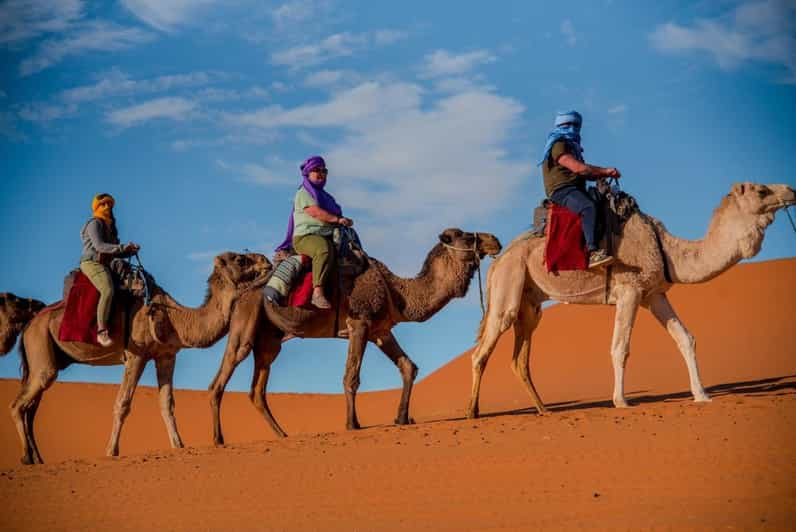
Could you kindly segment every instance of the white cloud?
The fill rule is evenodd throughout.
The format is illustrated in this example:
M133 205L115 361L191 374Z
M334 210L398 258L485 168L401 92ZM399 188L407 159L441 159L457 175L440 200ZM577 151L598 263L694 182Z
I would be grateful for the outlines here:
M456 76L468 73L478 66L496 61L496 57L487 50L477 50L461 54L453 54L445 50L437 50L430 54L426 55L423 66L421 70L421 76L429 78L447 76Z
M165 75L149 79L137 80L132 79L124 72L114 69L101 77L96 83L66 90L61 93L61 99L72 102L86 102L121 95L162 92L178 88L200 86L209 83L212 79L211 75L205 72L196 72L184 74Z
M153 36L146 32L136 28L127 28L100 21L95 21L83 25L74 32L64 37L55 39L48 39L39 46L35 54L20 64L20 75L25 76L30 75L45 69L58 63L68 56L75 55L85 51L119 51L152 40Z
M55 105L40 103L33 103L23 105L18 112L19 117L23 120L40 124L44 124L57 119L73 116L77 112L77 108L74 104L62 105Z
M223 160L217 160L216 165L226 172L235 174L237 179L246 182L269 186L290 184L296 182L296 173L295 164L292 165L278 158L271 158L266 166L254 163L246 163L239 165L231 164Z
M379 30L373 32L358 34L354 34L347 32L332 35L317 43L301 45L278 51L271 54L271 62L276 65L287 66L294 69L311 67L336 58L352 55L358 51L374 45L379 46L392 44L406 37L403 32L392 30Z
M625 113L627 110L627 106L624 104L619 104L608 109L607 112L610 114L616 114Z
M250 115L231 117L233 123L270 128L301 126L306 129L332 127L340 130L340 141L327 147L324 154L330 169L330 188L346 210L359 220L357 225L374 256L395 262L408 273L413 273L426 250L413 245L428 241L430 234L450 226L473 227L480 220L485 220L506 204L532 169L530 161L510 159L504 147L512 129L518 126L523 107L515 100L477 89L423 101L429 95L418 85L407 83L382 84L369 82L333 95L329 101L286 109L274 105ZM411 244L401 248L413 250L403 259L391 245L383 227L387 219L391 226L398 225ZM293 177L267 163L263 175L268 180L278 176Z
M107 121L115 125L123 127L128 127L155 119L163 118L175 120L182 120L187 118L191 111L195 110L196 104L184 98L172 97L163 97L154 99L146 102L108 113L106 116Z
M303 82L306 87L325 87L335 85L344 81L351 83L355 82L359 80L359 75L353 71L341 70L322 70L308 75L305 77Z
M658 26L649 38L653 47L667 53L680 53L697 50L710 54L721 69L730 70L746 62L761 62L780 65L788 71L785 83L796 83L796 3L779 0L766 0L744 3L729 13L717 18L696 20L690 27L671 22Z
M76 22L82 18L84 10L84 4L82 0L60 0L56 1L40 0L8 0L0 5L0 43L11 43L24 41L46 34L66 31Z
M218 1L219 0L122 0L123 5L138 18L147 24L162 31L172 31L178 26L187 22L194 16L197 11Z
M577 43L577 36L575 32L574 25L570 19L566 19L561 22L560 30L563 35L566 39L569 46L574 47Z
M295 0L281 5L271 12L271 16L274 22L278 26L286 26L292 24L297 24L309 19L316 13L316 7L315 3L309 0Z

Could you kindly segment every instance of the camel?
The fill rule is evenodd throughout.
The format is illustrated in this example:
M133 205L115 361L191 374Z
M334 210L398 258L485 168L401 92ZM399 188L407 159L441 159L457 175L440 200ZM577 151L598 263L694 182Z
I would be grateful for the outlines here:
M135 389L147 362L151 359L155 361L159 391L160 410L173 448L183 447L176 425L172 384L177 351L186 347L206 348L212 345L227 333L233 302L243 291L258 285L271 269L271 264L265 256L258 254L240 254L228 252L215 257L213 271L208 280L208 293L202 306L195 308L183 307L158 285L151 287L152 300L149 306L136 297L126 313L117 307L113 313L111 325L113 344L107 348L78 342L61 342L57 337L65 310L61 308L38 314L23 333L20 349L22 370L21 389L10 408L23 448L22 464L44 463L34 437L34 419L43 393L55 380L59 371L74 363L94 365L125 365L124 376L115 401L113 425L106 453L110 456L118 456L120 432L125 419L129 413Z
M0 356L7 354L13 349L17 338L25 326L45 305L43 302L33 299L22 299L11 293L0 293Z
M440 242L431 249L418 275L414 278L406 279L396 276L381 262L371 258L368 269L354 280L352 289L342 297L335 294L331 311L320 311L278 306L265 301L260 293L244 295L237 303L231 319L229 336L222 363L216 376L209 387L215 445L224 445L220 419L220 407L225 387L237 365L253 350L255 356L253 377L249 396L252 402L278 436L285 437L286 433L276 421L267 404L266 391L271 365L276 358L286 337L327 338L348 337L349 346L343 382L347 406L347 430L360 428L355 403L363 354L367 341L373 342L398 368L402 378L403 387L395 424L410 424L409 405L412 388L418 369L400 346L390 329L402 322L424 322L445 306L451 299L465 296L472 278L484 256L500 253L501 245L495 236L487 233L469 233L451 227L439 235ZM339 314L334 308L339 300Z
M711 400L702 385L696 361L695 340L679 319L665 294L675 283L686 284L706 282L725 271L742 259L753 257L760 251L765 229L773 222L776 210L796 203L796 192L788 186L737 183L715 211L704 239L696 241L682 240L668 233L660 221L636 211L625 223L621 236L615 238L613 250L617 263L608 269L588 271L566 271L556 274L547 272L543 264L544 238L516 239L492 265L487 276L488 310L480 326L477 343L472 353L472 391L466 417L478 418L480 384L485 367L500 335L513 325L515 336L512 369L527 391L540 414L545 408L533 384L529 368L531 337L541 318L541 303L548 300L579 304L607 304L617 306L611 350L614 373L613 404L617 407L628 407L624 392L624 371L629 352L630 336L639 305L648 309L674 340L684 359L689 373L691 394L697 403Z

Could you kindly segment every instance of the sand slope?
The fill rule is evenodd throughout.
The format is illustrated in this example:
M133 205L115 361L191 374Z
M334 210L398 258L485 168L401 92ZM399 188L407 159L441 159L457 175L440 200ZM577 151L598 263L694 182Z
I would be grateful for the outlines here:
M0 417L0 527L4 529L137 529L153 526L171 530L270 529L464 529L679 529L788 529L796 516L796 451L792 443L796 434L796 350L793 346L792 296L796 279L796 259L740 265L708 284L675 288L669 293L676 310L695 336L702 378L715 400L702 406L690 403L686 368L671 339L644 310L636 321L626 381L630 399L639 406L624 411L608 408L613 385L609 348L614 309L559 305L546 310L532 347L532 370L538 391L554 413L541 417L528 413L531 402L509 368L511 333L502 338L484 377L481 411L488 417L477 421L461 420L470 389L469 353L462 354L416 385L411 411L418 424L404 429L391 426L398 400L397 390L360 394L360 421L371 428L354 433L344 432L344 398L340 395L272 394L271 408L291 437L277 442L242 393L227 393L222 411L228 448L211 448L209 408L204 392L177 391L178 424L188 449L171 452L159 413L155 389L140 387L121 439L122 459L101 458L110 428L115 385L58 383L46 393L37 420L37 435L47 466L18 469L19 444L9 416ZM9 405L19 384L13 381L0 381L0 400Z

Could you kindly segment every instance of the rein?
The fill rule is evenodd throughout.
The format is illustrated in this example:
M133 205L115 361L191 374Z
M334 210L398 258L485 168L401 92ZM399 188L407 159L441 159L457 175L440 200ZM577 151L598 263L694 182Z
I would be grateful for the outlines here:
M786 213L788 217L794 232L796 232L796 224L793 219L790 213L789 209L790 205L785 204L784 206L784 210Z
M459 248L441 241L442 245L453 250L467 252L472 252L475 258L478 275L478 280L480 303L482 312L482 316L485 316L485 310L481 270L481 259L477 250L478 238L478 234L477 231L474 235L474 243L472 248Z

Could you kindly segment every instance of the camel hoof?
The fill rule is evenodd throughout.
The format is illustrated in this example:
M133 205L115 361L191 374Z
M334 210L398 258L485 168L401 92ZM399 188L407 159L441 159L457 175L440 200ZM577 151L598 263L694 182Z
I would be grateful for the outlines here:
M399 417L394 420L395 425L410 425L415 424L415 422L413 418L409 417Z
M707 403L712 402L712 400L709 396L706 395L702 396L693 398L695 402L700 403Z
M106 456L109 457L117 457L119 456L119 452L118 449L110 449L106 450Z
M477 419L479 416L479 412L476 410L472 411L467 411L466 416L469 419Z
M348 422L346 426L347 430L359 430L361 427L358 421L353 421L355 422Z
M630 405L624 400L620 401L614 400L614 404L615 408L630 408Z
M31 457L27 456L23 456L20 460L23 465L33 465L34 463L33 459Z

